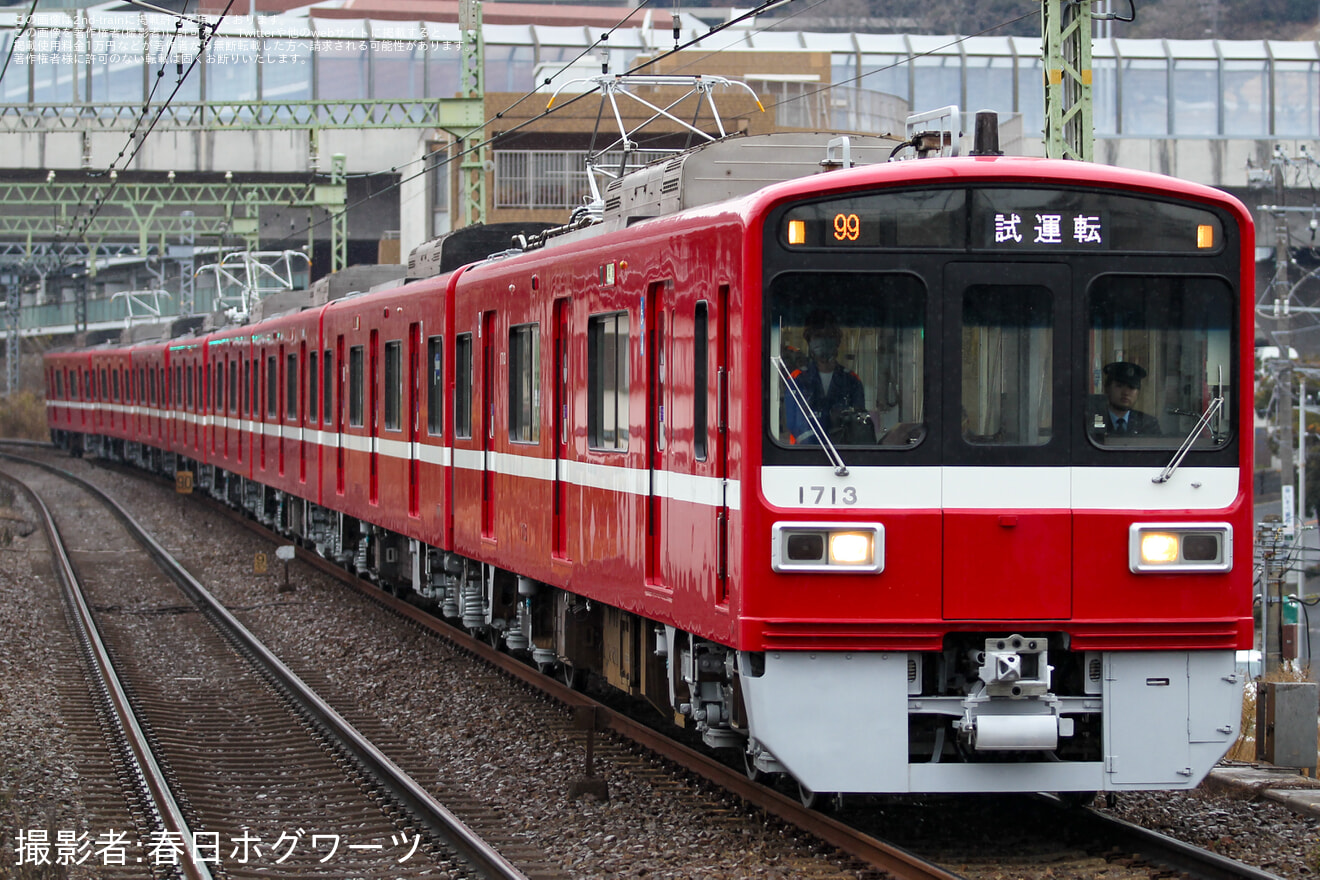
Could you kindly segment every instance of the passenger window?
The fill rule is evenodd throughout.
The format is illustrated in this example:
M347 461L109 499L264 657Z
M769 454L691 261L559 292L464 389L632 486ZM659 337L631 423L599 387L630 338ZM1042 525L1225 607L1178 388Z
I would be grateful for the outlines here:
M455 437L468 439L472 437L473 354L472 334L467 333L456 336L455 351L455 371L454 416L453 420Z
M428 433L435 436L443 435L443 339L439 336L433 336L427 340L427 381Z
M286 393L286 419L292 421L296 421L298 417L298 399L299 395L297 353L286 354L286 379L285 383Z
M629 430L629 315L625 312L590 317L588 328L588 435L590 448L626 451L628 446Z
M402 348L399 340L385 342L384 387L384 420L386 430L401 430L401 407L403 383L402 378Z
M266 393L266 415L268 419L276 419L278 412L278 392L279 388L277 371L278 367L276 356L267 356L265 365L266 373L265 389Z
M529 324L511 328L509 338L509 436L511 441L534 443L539 443L540 411L540 371L539 324Z
M319 379L318 364L318 354L315 350L308 354L308 366L307 370L308 382L308 421L314 424L319 418L319 392L318 383Z
M364 349L362 345L350 347L349 382L349 422L351 427L362 427L364 423L364 399L365 391L364 384L365 380L364 369Z
M324 353L323 362L323 379L322 383L323 399L322 413L325 424L331 424L334 418L333 403L334 375L334 363L331 350L327 349Z

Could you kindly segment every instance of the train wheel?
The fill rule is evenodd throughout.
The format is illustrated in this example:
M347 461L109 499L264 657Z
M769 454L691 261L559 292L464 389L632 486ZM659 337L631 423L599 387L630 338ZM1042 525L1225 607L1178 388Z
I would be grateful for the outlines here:
M760 783L764 781L768 774L756 766L754 756L744 748L743 753L744 770L747 778L753 782Z
M579 668L571 663L563 662L559 664L559 678L569 688L576 691L580 691L584 689L587 679L587 671Z
M798 782L799 800L806 808L823 812L836 812L842 809L843 802L842 793L832 792L815 792Z

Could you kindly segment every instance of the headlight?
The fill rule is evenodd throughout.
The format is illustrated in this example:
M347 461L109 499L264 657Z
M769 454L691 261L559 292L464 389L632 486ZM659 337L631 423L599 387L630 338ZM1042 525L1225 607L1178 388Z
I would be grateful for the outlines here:
M1232 527L1225 523L1152 523L1148 524L1133 524L1130 529L1129 546L1129 569L1134 572L1226 572L1232 570Z
M876 523L778 523L772 529L772 567L775 571L788 572L814 571L821 572L879 572L883 570L883 526Z

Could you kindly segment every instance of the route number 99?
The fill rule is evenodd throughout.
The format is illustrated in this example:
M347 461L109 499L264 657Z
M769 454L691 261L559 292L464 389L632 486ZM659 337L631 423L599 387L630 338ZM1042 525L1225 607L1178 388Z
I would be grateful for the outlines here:
M843 241L854 242L858 240L860 233L860 217L854 213L839 213L834 216L833 221L834 236L837 241Z

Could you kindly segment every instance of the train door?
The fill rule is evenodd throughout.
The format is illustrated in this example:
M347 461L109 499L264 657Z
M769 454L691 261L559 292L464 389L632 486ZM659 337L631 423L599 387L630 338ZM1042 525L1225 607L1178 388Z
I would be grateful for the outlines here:
M275 398L274 419L277 432L278 473L282 478L286 471L286 439L283 424L290 401L288 399L287 354L285 345L280 345L278 351L276 363L272 365L274 371L278 371L278 375L275 379L275 387L272 391Z
M290 409L295 425L299 460L298 477L300 483L307 483L307 452L310 433L305 429L304 422L310 409L315 407L308 399L305 390L308 386L308 382L298 380L299 367L306 372L309 380L314 369L314 356L312 366L308 362L307 345L304 341L299 344L298 356L291 364L290 368L293 375L289 378L288 393L295 399Z
M263 353L258 359L258 365L254 370L254 378L258 378L258 386L254 391L254 440L259 446L259 468L264 472L267 468L267 436L264 422L268 421L271 404L271 388L273 365L273 359Z
M349 394L344 393L347 387L347 366L345 360L345 340L343 335L338 335L335 360L339 367L338 391L335 411L336 457L336 492L340 495L344 495L346 486L344 436L345 407Z
M1059 421L1067 414L1071 275L1066 265L1003 263L985 264L953 263L945 269L945 375L950 377L944 397L945 445L944 508L943 611L945 619L1066 619L1072 615L1071 567L1072 521L1066 433ZM1004 498L1022 498L1020 509L1002 507Z
M567 297L554 300L553 338L553 416L553 431L554 469L552 553L555 558L569 559L568 534L568 488L570 484L565 471L569 457L570 426L569 411L572 399L570 391L569 354L571 302Z
M379 449L380 421L379 417L380 359L379 330L372 329L369 339L369 379L368 384L369 394L368 401L370 446L369 461L369 499L371 504L375 505L379 503Z
M670 365L673 286L671 281L650 283L643 306L647 377L646 453L649 484L646 519L647 529L646 580L651 584L672 587L668 563L667 528L671 498L670 462L671 432L669 417L672 413Z
M729 476L728 425L728 308L729 284L719 285L711 316L712 305L706 301L697 302L694 315L695 364L696 370L694 412L694 457L700 460L707 455L714 461L713 475L717 481L715 521L715 603L723 605L728 602L728 570L730 521L728 492ZM712 372L714 380L714 397L710 396Z
M495 326L496 312L491 311L481 314L482 365L481 400L482 426L482 494L481 533L483 538L495 539L494 459L495 407L495 353L496 343Z
M414 322L409 324L408 337L408 349L404 380L407 391L405 404L407 408L403 416L408 454L407 467L408 497L408 513L412 518L420 515L420 450L419 446L420 424L420 384L422 376L422 358L421 324Z

